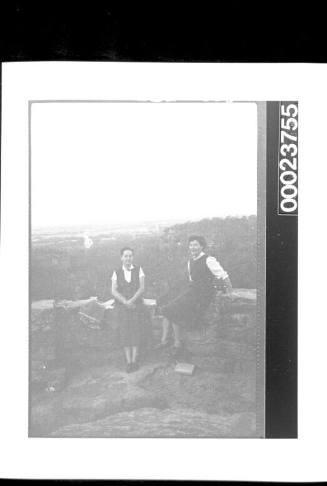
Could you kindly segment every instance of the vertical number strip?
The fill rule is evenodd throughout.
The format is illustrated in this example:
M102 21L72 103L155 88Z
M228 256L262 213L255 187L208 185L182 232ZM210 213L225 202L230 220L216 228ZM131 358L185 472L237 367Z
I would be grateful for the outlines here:
M280 127L278 173L278 215L298 215L298 102L280 102Z

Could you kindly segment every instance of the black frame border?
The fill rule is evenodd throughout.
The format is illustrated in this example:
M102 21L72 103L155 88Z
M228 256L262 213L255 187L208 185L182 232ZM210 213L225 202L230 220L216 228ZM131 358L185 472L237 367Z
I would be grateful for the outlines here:
M298 216L278 215L278 172L279 148L280 102L271 101L267 103L267 168L266 187L267 191L266 206L266 372L266 407L265 420L266 438L297 438L298 431L297 394L297 339L297 300L298 264Z

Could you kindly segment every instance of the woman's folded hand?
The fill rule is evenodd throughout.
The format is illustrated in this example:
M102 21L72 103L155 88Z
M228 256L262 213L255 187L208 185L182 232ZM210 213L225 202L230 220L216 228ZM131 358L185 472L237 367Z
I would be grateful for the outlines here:
M125 305L129 308L135 308L135 306L134 302L133 302L129 300L127 301L126 301Z

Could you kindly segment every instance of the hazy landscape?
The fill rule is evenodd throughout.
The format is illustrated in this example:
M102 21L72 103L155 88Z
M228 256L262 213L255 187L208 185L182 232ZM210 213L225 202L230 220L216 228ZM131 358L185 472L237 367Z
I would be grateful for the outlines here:
M175 436L250 437L258 435L256 408L256 216L204 219L197 221L159 221L129 226L102 227L46 228L33 231L31 253L30 281L31 317L30 328L30 436L101 436L105 437L126 436ZM217 297L210 309L204 327L190 330L187 337L187 351L183 359L196 365L193 376L184 376L176 373L168 351L156 352L153 347L160 337L161 319L150 315L145 325L141 369L131 375L126 375L113 312L106 312L99 326L93 328L81 320L77 309L56 309L53 304L63 299L74 301L95 296L102 302L110 298L110 278L112 271L120 265L119 249L127 244L135 248L135 261L142 266L146 275L146 298L157 299L171 289L179 289L186 280L187 239L190 234L203 234L208 242L208 252L216 257L227 271L236 290L233 299L226 298L217 287Z
M95 295L102 299L108 296L108 284L112 271L120 265L119 253L122 246L131 245L135 251L135 262L143 266L147 279L147 293L155 299L170 286L184 282L186 271L186 263L188 256L187 241L189 234L201 234L206 237L208 244L208 252L217 258L230 275L234 287L243 288L256 288L256 216L238 218L234 217L204 219L193 222L182 222L172 225L165 221L128 226L118 226L109 228L88 226L72 228L56 228L33 232L31 254L31 283L30 294L32 300L52 298L83 298ZM90 238L92 244L88 249L85 245L85 238Z

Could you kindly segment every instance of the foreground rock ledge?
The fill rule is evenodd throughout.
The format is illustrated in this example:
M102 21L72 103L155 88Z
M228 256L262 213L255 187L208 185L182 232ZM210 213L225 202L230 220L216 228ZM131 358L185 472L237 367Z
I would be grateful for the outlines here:
M253 413L228 415L224 416L216 415L211 415L191 409L176 409L160 410L153 408L145 408L129 412L124 412L115 414L104 419L82 424L74 424L60 428L53 432L50 436L57 437L182 437L196 437L249 437L253 435L255 431L255 414Z

